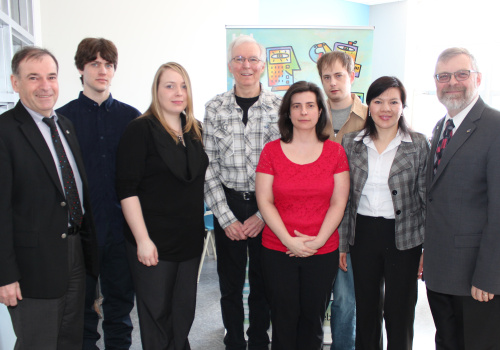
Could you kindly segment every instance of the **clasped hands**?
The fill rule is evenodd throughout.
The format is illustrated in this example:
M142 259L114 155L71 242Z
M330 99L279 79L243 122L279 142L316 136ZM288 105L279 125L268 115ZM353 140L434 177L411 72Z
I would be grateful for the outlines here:
M227 237L233 241L245 240L248 238L252 238L257 236L263 229L265 224L258 216L254 214L242 223L240 221L236 221L232 223L224 229Z
M316 236L311 236L303 234L296 230L294 230L295 237L290 236L284 244L289 250L285 253L292 257L309 257L315 254L325 243Z

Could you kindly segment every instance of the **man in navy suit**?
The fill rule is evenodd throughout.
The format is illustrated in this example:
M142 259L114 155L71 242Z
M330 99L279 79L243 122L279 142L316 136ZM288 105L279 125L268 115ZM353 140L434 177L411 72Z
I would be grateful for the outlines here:
M427 175L427 207L424 269L429 303L436 327L436 349L466 350L500 349L500 249L500 112L491 108L484 103L478 92L482 79L475 58L465 48L451 48L442 52L436 64L435 79L438 99L447 108L447 115L438 122L434 131Z
M58 62L48 50L33 47L24 47L13 56L11 82L20 99L15 108L0 115L0 242L0 302L8 307L17 341L14 349L82 349L85 270L97 275L97 244L88 199L86 178L76 136L71 122L53 110L58 96Z

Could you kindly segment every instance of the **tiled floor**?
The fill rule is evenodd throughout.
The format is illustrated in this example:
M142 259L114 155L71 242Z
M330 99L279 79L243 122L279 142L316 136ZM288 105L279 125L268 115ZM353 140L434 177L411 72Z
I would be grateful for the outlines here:
M192 350L224 350L223 339L224 330L221 319L219 299L220 297L216 264L212 257L206 257L198 287L198 294L196 316L189 338ZM414 350L428 350L434 348L434 334L435 330L432 318L429 309L425 292L425 285L419 281L419 298L416 310L414 345ZM134 326L132 350L141 350L140 337L137 315L134 308L133 318ZM104 349L102 341L98 344L100 349ZM328 350L331 348L325 345L324 349Z

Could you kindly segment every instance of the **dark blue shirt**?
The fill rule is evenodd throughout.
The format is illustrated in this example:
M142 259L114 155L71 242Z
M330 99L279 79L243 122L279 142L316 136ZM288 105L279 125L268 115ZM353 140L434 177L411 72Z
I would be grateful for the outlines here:
M70 102L56 111L71 120L74 125L81 149L89 185L91 205L96 227L99 245L103 246L111 240L115 242L123 242L123 230L124 220L120 204L116 196L115 183L116 153L119 141L128 123L140 115L138 110L124 103L113 99L111 95L100 105L80 92L79 98Z

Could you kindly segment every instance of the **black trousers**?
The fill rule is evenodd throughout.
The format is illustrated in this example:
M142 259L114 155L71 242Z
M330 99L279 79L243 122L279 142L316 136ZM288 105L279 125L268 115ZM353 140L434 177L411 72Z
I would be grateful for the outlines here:
M265 295L261 263L262 238L261 233L256 237L234 242L228 238L218 222L214 219L214 230L216 242L217 258L217 266L221 295L221 307L223 322L227 332L224 341L227 350L245 350L247 345L244 336L244 321L243 290L245 281L247 256L249 260L249 267L248 276L250 287L250 291L248 299L250 325L247 331L248 339L248 349L254 350L268 349L269 339L267 332L270 324L270 311ZM233 193L226 191L227 202L234 215L242 223L258 211L256 199L246 200Z
M130 313L134 306L134 300L135 294L124 241L116 242L112 233L108 232L108 239L104 246L99 246L100 288L103 298L102 306L104 318L102 324L105 348L110 350L129 349L132 342L132 332L133 328ZM97 297L96 293L97 279L93 276L87 274L86 281L84 331L84 337L83 350L99 350L95 343L101 338L97 330L99 319L94 307L94 302Z
M357 214L356 222L355 243L350 248L356 299L356 350L382 350L382 319L384 317L387 335L387 350L412 350L413 333L413 326L418 292L417 283L417 272L422 249L418 246L407 250L397 250L395 243L395 221L378 217L370 217Z
M195 316L197 285L197 275L200 261L200 257L181 262L173 262L160 260L157 265L148 267L137 260L137 248L127 241L126 246L135 289L138 315L141 334L142 350L191 350L188 337Z
M82 350L85 280L85 269L80 235L71 235L67 237L70 276L67 290L64 296L54 299L45 299L23 298L16 307L8 307L17 339L14 350Z
M436 346L436 350L500 350L500 300L498 295L488 302L480 302L473 299L472 296L457 296L435 292L427 288L427 295L436 328L436 334L435 338Z
M327 254L316 255L306 258L289 257L286 253L263 248L262 261L267 294L271 308L272 332L272 350L321 350L323 343L323 324L327 307L329 303L334 280L338 270L338 264L339 254L338 250Z

